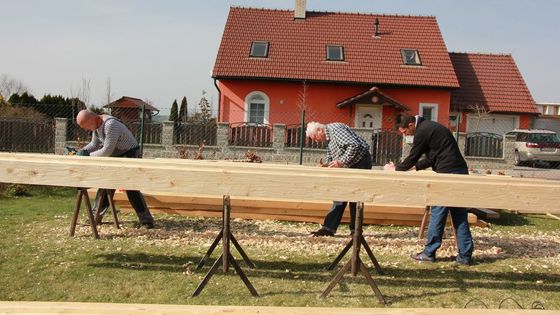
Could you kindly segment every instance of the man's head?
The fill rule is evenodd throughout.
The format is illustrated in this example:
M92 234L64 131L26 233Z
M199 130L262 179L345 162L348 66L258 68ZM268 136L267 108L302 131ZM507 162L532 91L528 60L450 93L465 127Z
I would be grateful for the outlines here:
M312 139L313 141L322 142L326 140L326 134L325 127L323 124L316 122L310 122L307 124L306 135L306 136Z
M97 114L93 112L86 109L82 110L77 114L76 119L77 124L83 129L90 131L94 131L98 128L100 127L103 122L102 118Z
M406 135L414 135L416 130L416 117L410 114L406 113L400 113L396 118L396 123L395 127L401 134Z

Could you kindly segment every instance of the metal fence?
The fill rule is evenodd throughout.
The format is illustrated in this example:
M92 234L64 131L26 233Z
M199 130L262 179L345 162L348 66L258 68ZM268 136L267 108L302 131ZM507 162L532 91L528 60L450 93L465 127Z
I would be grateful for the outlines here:
M55 127L53 119L38 120L21 118L0 118L0 151L17 152L50 153L54 151L55 137Z
M464 152L465 156L480 157L488 157L499 158L503 157L503 136L499 134L490 133L484 132L479 132L475 133L470 133L466 135L465 145Z
M236 124L230 124L229 133L229 145L237 146L260 147L272 147L272 126L265 124L241 123Z
M202 142L206 145L217 145L217 123L213 120L209 122L189 123L179 123L175 124L174 129L174 144L195 145L200 145Z
M305 130L302 130L301 125L291 125L286 127L285 140L285 147L292 147L297 148L301 147L301 136L303 131L304 135L303 140L304 142L303 147L306 148L326 149L326 142L321 142L313 141L308 137L305 136Z
M387 130L377 129L372 132L371 152L373 165L381 166L387 163L392 162L398 162L402 155L402 146L403 136L396 132L392 130Z

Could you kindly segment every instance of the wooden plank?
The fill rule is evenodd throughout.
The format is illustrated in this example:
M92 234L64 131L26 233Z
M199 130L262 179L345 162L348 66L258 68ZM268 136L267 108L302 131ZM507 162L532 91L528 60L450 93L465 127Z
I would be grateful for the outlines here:
M558 314L557 310L509 309L453 309L443 308L439 309L433 308L361 308L291 307L249 306L214 306L192 305L144 304L98 303L63 302L25 302L0 302L0 314L38 314L42 315L69 314L87 315L100 314L155 315L217 315L221 314L242 315L283 315L287 314L294 315L332 315L341 314L364 315L444 315L448 314L461 315L471 315L475 313L483 313L487 315L549 315Z
M270 213L246 212L240 212L232 209L231 218L237 218L259 220L268 220L289 221L315 223L322 223L324 219L324 214L319 216L305 215L291 215ZM392 225L413 226L419 226L421 221L421 216L411 217L412 216L400 217L393 217L389 214L385 217L364 217L364 224ZM163 207L149 207L152 213L184 215L185 216L218 217L222 215L221 211L175 209ZM488 225L479 221L475 215L469 213L468 221L471 225L485 227ZM129 205L121 206L121 211L128 213L133 213L133 209ZM340 222L349 224L349 215L345 215Z
M500 214L497 212L489 209L481 208L472 208L467 210L470 210L468 211L474 214L478 217L482 219L498 219L500 218Z
M10 183L81 187L119 188L180 193L204 194L299 200L351 200L377 204L411 206L439 205L484 208L510 209L540 213L560 213L560 182L555 181L444 174L417 174L423 172L393 172L303 167L297 171L283 168L279 165L269 168L256 167L248 163L191 161L180 166L159 163L149 159L129 159L80 157L33 154L0 153L0 181ZM92 174L111 174L111 176L92 176Z

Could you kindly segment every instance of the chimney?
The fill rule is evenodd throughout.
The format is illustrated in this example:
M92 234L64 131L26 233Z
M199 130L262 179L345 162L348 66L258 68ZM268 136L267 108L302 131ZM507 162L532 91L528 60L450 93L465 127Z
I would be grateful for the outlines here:
M295 0L295 6L294 15L294 19L305 19L306 17L306 0Z
M378 18L375 18L374 25L374 37L378 37L379 35L379 22Z

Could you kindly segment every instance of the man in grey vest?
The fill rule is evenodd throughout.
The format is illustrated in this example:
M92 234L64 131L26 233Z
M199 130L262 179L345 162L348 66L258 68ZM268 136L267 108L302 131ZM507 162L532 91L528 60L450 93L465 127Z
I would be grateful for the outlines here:
M78 152L78 155L86 155L100 157L114 157L139 158L140 152L138 143L130 131L121 121L114 117L109 115L100 115L88 110L83 110L78 113L76 119L77 123L81 128L92 132L92 140ZM126 193L129 201L138 216L141 226L150 229L154 227L153 218L140 191L132 190L127 190ZM96 203L94 211L102 212L108 205L108 200L102 197L98 201L96 197ZM109 190L109 196L114 195L114 190ZM98 196L102 195L98 193Z

